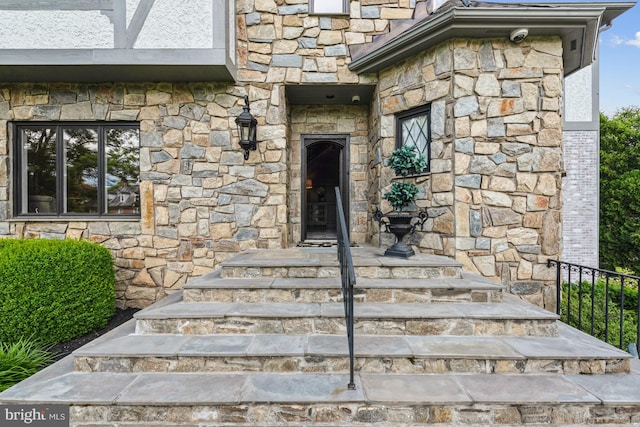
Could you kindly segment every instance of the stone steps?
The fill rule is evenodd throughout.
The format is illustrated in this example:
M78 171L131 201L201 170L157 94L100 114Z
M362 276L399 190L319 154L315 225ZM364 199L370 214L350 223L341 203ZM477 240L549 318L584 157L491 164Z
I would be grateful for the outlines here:
M292 302L308 303L317 302L342 302L342 296L340 278L276 278L268 277L246 278L220 278L219 270L190 282L184 287L183 300L187 302L230 302L253 303ZM502 298L502 286L473 274L465 274L465 280L455 279L396 279L391 281L387 279L358 279L354 291L354 296L357 303L369 302L380 303L405 303L412 302L429 303L452 302L500 302Z
M345 335L226 335L194 336L128 335L99 345L90 345L75 353L74 364L76 371L91 372L289 372L341 373L348 372L349 364ZM621 351L597 346L599 341L592 339L576 347L565 333L558 337L465 337L441 336L357 336L355 340L356 368L359 372L417 373L469 373L508 374L515 373L597 374L629 372L629 355Z
M375 248L355 248L354 257L358 270L355 311L356 390L348 390L348 359L343 306L336 271L335 248L297 248L293 250L252 251L224 263L222 269L189 283L184 289L137 313L135 319L0 395L0 403L58 403L70 405L71 425L88 427L253 426L412 426L432 424L446 426L511 425L611 425L640 424L640 361L557 321L557 316L502 292L502 286L460 270L460 263L444 258L418 255L415 260L395 260L382 257Z
M233 277L238 278L270 277L277 278L335 278L340 276L339 265L336 257L337 249L333 248L296 248L297 254L292 253L292 249L254 250L248 250L224 262L220 270L220 277L225 278ZM358 280L370 278L387 279L418 279L463 278L462 264L452 259L433 255L417 254L409 260L382 256L383 251L379 248L360 247L351 249L355 273Z
M347 390L348 374L258 373L98 373L86 374L77 372L36 383L30 383L4 402L19 398L42 402L75 403L70 409L71 425L78 426L141 426L204 425L208 426L355 425L400 426L433 424L450 425L601 425L638 424L640 420L637 403L640 393L635 377L627 375L494 375L489 382L485 374L374 374L360 373L355 377L356 390Z
M355 317L354 328L356 334L404 335L470 335L557 336L557 315L509 297L511 303L447 303L433 304L411 303L360 303L354 310ZM344 307L342 303L244 303L180 302L175 304L139 312L135 316L137 323L136 331L140 334L296 334L345 334Z

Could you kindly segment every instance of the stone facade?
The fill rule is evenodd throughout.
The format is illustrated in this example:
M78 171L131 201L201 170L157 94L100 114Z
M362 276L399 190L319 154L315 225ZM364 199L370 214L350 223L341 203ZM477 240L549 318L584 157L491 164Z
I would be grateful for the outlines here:
M553 305L553 295L543 287L552 278L552 270L546 268L546 260L560 255L562 140L561 96L562 92L562 52L560 40L552 38L533 38L517 47L503 40L453 40L380 73L375 116L380 116L380 139L371 149L370 158L386 158L395 147L394 114L427 103L431 103L431 173L417 179L421 189L419 206L427 208L430 217L423 232L414 233L413 244L423 251L455 257L468 269L511 285L511 290L538 304ZM392 172L380 161L374 167L382 185L373 187L372 200L379 201L391 179Z
M375 35L388 33L392 21L412 17L415 0L363 0L350 2L350 16L309 16L305 0L237 0L237 83L4 84L0 88L0 234L9 237L86 238L103 244L113 251L118 271L118 298L121 305L144 306L182 287L189 277L201 275L244 249L289 247L300 241L301 183L300 171L302 134L349 134L349 168L350 226L353 242L386 246L392 242L389 233L381 233L371 215L391 181L391 171L383 163L395 146L395 114L420 105L431 104L431 173L416 178L421 189L418 205L431 215L424 229L411 238L418 251L456 257L468 269L511 285L511 290L532 301L551 308L551 298L546 289L554 273L546 268L546 259L560 255L562 140L562 49L560 39L531 37L518 46L505 39L449 40L377 74L357 74L349 70L349 46L372 41ZM11 165L9 125L12 120L124 120L140 122L141 220L35 222L11 216ZM329 84L338 85L377 84L370 105L291 105L286 95L286 85ZM234 121L242 110L244 95L250 98L251 113L258 119L258 149L244 161Z
M81 238L101 243L112 250L117 268L117 297L124 304L144 306L181 287L189 277L201 275L239 251L251 248L282 247L286 229L287 208L286 199L287 165L285 151L286 122L277 121L273 126L266 122L269 109L278 113L280 97L255 85L247 88L222 84L202 85L159 84L70 85L13 85L2 88L2 137L3 173L0 183L3 187L2 212L6 214L0 233L10 237ZM71 222L26 220L11 217L8 165L8 140L6 131L8 120L138 120L141 128L140 166L141 220L75 220ZM254 109L261 117L259 138L270 141L260 146L261 151L245 162L241 153L232 142L236 132L233 120L241 112L242 98L247 92L254 101Z

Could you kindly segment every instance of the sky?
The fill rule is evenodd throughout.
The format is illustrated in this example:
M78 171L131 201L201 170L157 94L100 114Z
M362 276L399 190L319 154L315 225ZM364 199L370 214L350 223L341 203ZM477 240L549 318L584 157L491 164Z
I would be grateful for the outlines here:
M623 106L640 106L640 3L634 7L613 21L613 26L608 30L601 33L600 40L600 110L610 117Z

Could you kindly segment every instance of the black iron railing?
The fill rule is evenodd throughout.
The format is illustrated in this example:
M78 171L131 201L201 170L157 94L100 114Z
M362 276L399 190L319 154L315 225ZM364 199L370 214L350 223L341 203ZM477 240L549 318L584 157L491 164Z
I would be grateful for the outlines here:
M348 385L348 389L355 390L354 373L354 365L355 361L354 350L354 286L356 282L355 271L351 254L349 236L340 193L339 187L335 187L338 225L337 229L338 251L337 255L340 265L341 279L347 334L349 351L350 367L350 381Z
M638 291L640 284L640 277L556 260L547 260L547 267L556 266L556 313L560 315L562 321L606 342L628 351L638 357L640 330L640 323L638 319L640 312L640 298L638 298Z

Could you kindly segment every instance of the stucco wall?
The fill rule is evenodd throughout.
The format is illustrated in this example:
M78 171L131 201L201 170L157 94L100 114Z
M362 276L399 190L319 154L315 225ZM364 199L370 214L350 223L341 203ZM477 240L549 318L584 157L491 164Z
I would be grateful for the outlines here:
M81 49L114 48L114 29L109 17L99 11L41 11L3 10L0 14L0 26L3 30L0 39L0 49Z
M566 77L565 82L565 88L564 109L565 113L564 120L570 122L592 122L594 117L594 109L597 109L597 104L594 105L593 79L598 77L594 75L594 66L588 66Z
M140 4L140 0L117 0L113 9L107 10L91 10L91 6L79 1L76 10L66 6L70 10L56 10L49 7L42 7L36 2L30 5L26 1L21 10L2 10L0 5L0 26L2 30L0 41L0 49L111 49L124 46L116 46L116 31L120 30L116 21L124 17L123 25L131 31L132 19ZM213 47L214 38L213 17L215 4L210 0L155 0L132 48L141 49L161 49L165 48L184 49L202 48L209 49Z
M224 13L224 11L214 11L211 0L156 0L145 22L133 47L137 49L149 48L158 49L180 49L209 48L213 47L213 13ZM134 9L127 4L127 20Z

